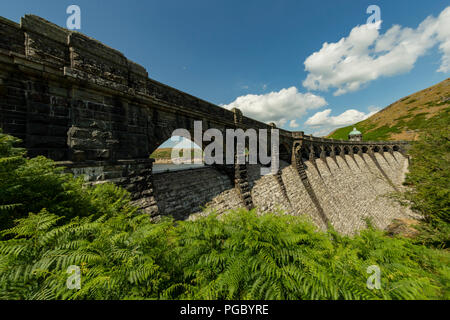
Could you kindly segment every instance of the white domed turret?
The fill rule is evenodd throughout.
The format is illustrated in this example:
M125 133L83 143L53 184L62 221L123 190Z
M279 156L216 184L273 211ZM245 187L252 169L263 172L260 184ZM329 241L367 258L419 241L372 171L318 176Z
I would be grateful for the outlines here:
M348 137L350 141L362 141L362 133L355 128L357 127L355 127L352 129L354 130L349 133Z

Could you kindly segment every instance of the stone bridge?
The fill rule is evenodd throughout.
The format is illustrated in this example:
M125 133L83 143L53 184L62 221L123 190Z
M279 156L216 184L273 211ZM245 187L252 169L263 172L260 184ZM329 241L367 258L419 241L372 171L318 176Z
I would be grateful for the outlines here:
M404 141L350 141L325 139L279 129L280 134L279 155L283 165L278 174L271 177L255 177L253 165L216 166L182 172L153 174L150 154L169 138L175 129L184 128L193 134L194 121L202 121L203 131L214 127L225 134L225 129L275 129L275 124L266 124L245 116L237 109L227 110L151 79L143 67L129 60L121 53L85 35L59 27L37 16L25 15L18 24L0 17L0 126L4 132L21 138L29 156L45 155L77 175L83 174L88 183L111 181L127 188L141 207L152 215L170 214L182 218L208 204L220 211L241 206L271 210L281 203L286 211L296 214L308 213L322 227L333 220L311 180L315 171L324 183L323 165L329 173L345 166L353 173L366 162L368 171L359 174L374 174L384 180L385 189L398 189L401 184L400 172L404 169L408 144ZM255 188L261 184L276 192L279 203L274 200L266 206ZM291 202L298 200L312 204L308 210ZM293 185L303 186L302 190L295 191L299 199L295 200ZM199 178L191 184L186 183L193 175ZM342 208L335 205L335 210L347 210L349 206ZM205 147L204 142L193 139L200 146ZM360 228L353 225L344 232ZM299 200L305 194L308 200Z

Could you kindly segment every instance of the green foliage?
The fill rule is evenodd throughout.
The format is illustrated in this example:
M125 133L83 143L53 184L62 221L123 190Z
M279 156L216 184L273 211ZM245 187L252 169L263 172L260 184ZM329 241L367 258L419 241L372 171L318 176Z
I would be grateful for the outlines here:
M348 135L351 130L355 127L363 133L363 140L369 141L370 140L374 141L379 140L387 140L390 133L396 133L401 132L399 126L388 127L390 126L383 126L374 130L372 130L374 126L373 124L370 124L365 121L363 121L353 125L337 129L329 138L336 139L348 140Z
M150 156L150 158L159 159L163 159L167 160L171 159L173 149L171 148L159 148L154 151ZM189 149L175 149L176 151L176 155L180 157L183 157L188 156L184 153L189 152L190 152L190 158L193 159L197 158L202 156L202 150L197 148L191 148Z
M402 122L400 122L393 126L389 126L385 125L371 131L373 125L368 125L363 121L354 125L342 128L337 129L329 138L336 139L348 140L348 134L352 129L354 127L358 128L363 134L363 140L367 141L388 140L391 133L398 133L402 132L403 127Z
M38 212L45 208L52 213L69 219L78 216L87 216L95 213L97 216L114 211L121 207L128 206L129 200L128 194L123 190L112 185L100 185L94 188L83 188L83 178L74 179L72 175L63 173L63 169L56 166L53 161L41 156L31 159L26 159L24 149L14 147L20 140L0 132L0 230L13 226L13 220L26 216L30 212Z
M220 216L212 215L192 221L174 221L166 218L156 223L132 206L127 192L111 184L83 187L83 181L63 173L52 161L42 157L27 160L22 149L13 147L19 140L0 134L0 229L4 229L0 234L0 299L449 299L449 251L425 247L422 243L428 244L441 243L448 232L448 194L436 194L428 200L423 200L427 193L438 193L445 189L445 172L426 178L424 174L417 174L425 170L430 176L441 169L443 159L448 159L448 131L438 131L425 150L437 150L437 154L429 159L428 153L418 153L409 178L410 183L426 183L410 199L418 209L427 211L431 220L444 224L445 232L433 233L438 224L425 226L421 236L415 240L389 237L371 227L353 237L342 236L331 229L326 232L318 231L315 226L303 217L268 213L259 217L254 211L238 210ZM381 290L369 290L366 286L367 266L378 265L381 271ZM81 290L68 289L66 284L69 276L66 269L74 264L81 269ZM431 179L438 179L438 190L432 187ZM431 160L432 164L424 166L424 160Z
M328 138L348 140L348 134L354 126L363 133L363 139L367 141L388 140L391 134L396 133L400 133L406 130L414 130L425 131L429 126L443 118L447 118L450 111L450 107L445 109L436 115L428 119L426 117L427 113L419 113L412 115L413 108L412 107L407 115L397 118L397 122L393 126L385 125L374 129L374 124L369 124L366 119L353 125L337 129ZM435 104L438 105L442 105L446 103Z
M150 156L150 158L159 159L171 159L171 156L172 148L158 148L160 149L156 149ZM183 152L182 150L181 153Z
M425 217L431 224L427 229L433 243L440 238L441 245L447 247L450 241L449 236L450 234L448 224L450 221L450 116L448 111L440 117L433 120L417 142L416 141L410 151L411 159L409 168L409 172L406 177L406 184L412 187L405 194L405 198L411 206ZM442 234L432 236L437 230L441 230Z
M147 215L120 214L107 218L107 214L95 220L91 217L77 218L64 225L58 225L59 217L43 210L38 214L31 214L26 218L19 220L17 226L3 232L5 236L14 236L14 238L0 243L0 299L118 299L155 296L161 284L167 281L167 275L163 274L156 263L165 249L166 239L162 236L169 225L164 223L150 224ZM68 275L67 268L73 264L81 268L82 284L81 290L69 290L66 285Z
M355 125L339 128L334 131L329 137L329 138L334 139L344 140L348 140L348 134L352 131L353 127L355 127L359 130L364 130L360 125L360 123L356 123Z
M22 141L19 139L2 133L1 128L0 129L0 197L1 197L4 181L6 181L9 177L10 172L19 166L25 161L23 157L25 153L25 149L13 147L18 144ZM0 215L4 212L9 212L20 206L20 203L5 203L4 201L0 201ZM1 216L0 218L0 224L1 222Z
M354 238L344 237L331 230L327 233L317 231L315 227L301 217L278 214L266 214L260 217L251 211L239 210L218 219L212 216L193 222L182 222L177 228L180 251L193 253L180 255L188 260L180 260L184 268L184 285L187 281L191 285L180 295L175 295L171 298L206 299L397 299L435 297L446 292L442 289L448 274L445 261L438 261L449 257L422 247L410 246L406 240L385 237L381 231L369 230ZM384 271L383 286L380 291L367 290L366 283L367 275L366 268L375 263ZM437 264L430 268L441 275L438 280L423 270L418 257L426 254L427 260Z
M111 216L76 218L64 225L58 225L59 217L44 210L18 221L16 226L3 232L3 236L14 237L0 242L0 299L421 299L448 298L449 270L449 256L447 252L413 244L407 239L386 237L382 232L370 229L353 238L342 236L333 231L321 232L301 217L279 214L258 215L252 211L238 210L218 217L213 215L193 221L174 222L169 219L153 224L146 214L118 214ZM370 290L366 287L367 269L371 265L378 265L381 270L381 290ZM66 288L67 269L71 264L81 267L81 290Z
M449 250L448 249L450 246L450 224L441 220L435 219L428 223L422 223L416 227L420 232L413 240L414 243L425 245L428 247L432 247Z

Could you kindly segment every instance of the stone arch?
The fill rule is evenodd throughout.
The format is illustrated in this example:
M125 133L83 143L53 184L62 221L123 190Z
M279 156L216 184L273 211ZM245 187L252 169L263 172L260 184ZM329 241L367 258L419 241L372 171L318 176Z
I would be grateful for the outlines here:
M313 154L315 158L320 158L320 157L322 151L320 147L321 146L315 145L313 145Z
M311 151L309 147L305 145L300 149L300 153L301 157L305 160L309 160L310 159L310 155Z
M381 150L382 149L378 146L374 146L372 149L373 152L380 152Z
M153 110L152 114L149 116L148 131L146 132L149 148L149 154L153 153L159 146L171 138L173 133L178 129L186 130L190 136L189 140L192 141L203 149L209 142L203 143L203 133L210 127L217 128L215 126L210 124L209 121L201 121L201 120L188 117L184 117L176 114L174 118L167 116L166 112ZM195 121L200 121L202 122L201 133L198 137L195 134ZM225 137L225 129L223 128L217 127L221 131L223 137ZM166 120L166 118L170 118L172 120Z
M201 146L196 143L191 139L188 139L182 136L175 135L163 143L149 156L157 161L153 165L152 173L155 173L186 170L201 167L205 165L203 150ZM173 162L167 162L170 158ZM159 149L162 145L164 149ZM166 142L170 143L165 146Z
M345 146L344 145L343 150L344 155L349 155L351 152L351 150L349 146Z
M395 145L392 147L393 151L400 151L400 149L398 145Z
M294 154L299 155L301 154L301 149L303 146L298 142L294 142L293 146L293 150Z
M367 153L369 149L368 148L367 146L362 146L361 149L362 154L363 153Z
M284 143L280 143L279 148L279 159L284 161L290 163L291 159L291 154L290 149L288 145Z
M391 148L390 147L385 145L385 146L382 147L383 152L390 152L391 150Z
M334 151L335 156L336 155L340 155L341 153L341 147L339 146L335 146L333 147Z
M358 154L360 150L361 149L357 146L353 146L352 148L353 154Z
M325 145L324 148L325 156L327 157L331 156L332 150L332 149L329 145Z

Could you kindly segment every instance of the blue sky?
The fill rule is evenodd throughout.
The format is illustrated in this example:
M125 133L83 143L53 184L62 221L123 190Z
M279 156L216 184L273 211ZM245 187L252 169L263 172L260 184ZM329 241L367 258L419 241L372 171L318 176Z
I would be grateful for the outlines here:
M450 33L450 14L440 14L450 5L449 1L359 1L355 0L305 1L226 0L154 1L100 1L96 0L82 1L33 1L16 0L0 2L0 15L17 22L25 13L32 13L65 27L67 18L66 9L71 3L81 7L81 31L122 52L130 59L146 67L150 77L216 104L228 107L237 106L247 115L265 121L276 121L279 126L289 130L301 130L319 135L362 118L409 94L432 85L449 77L449 69L445 59L450 59ZM381 28L377 31L364 29L368 16L365 9L372 4L378 5L381 11ZM324 42L332 45L322 50Z

